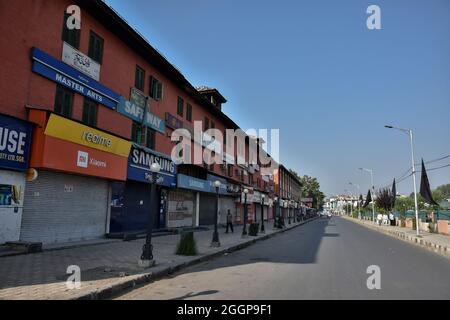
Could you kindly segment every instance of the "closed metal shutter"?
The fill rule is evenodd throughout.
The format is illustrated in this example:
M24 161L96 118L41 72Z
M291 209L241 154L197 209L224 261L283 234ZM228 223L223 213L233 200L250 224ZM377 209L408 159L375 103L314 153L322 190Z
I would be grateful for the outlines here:
M34 181L26 184L21 234L21 241L33 241L45 243L67 242L98 238L104 236L106 228L106 224L108 200L108 180L39 170L38 178Z
M196 204L196 198L194 193L190 191L178 189L168 191L167 227L190 227L194 225L195 210Z
M226 224L226 219L228 210L230 210L231 215L232 213L233 221L234 221L237 214L235 199L236 198L232 197L221 196L219 202L219 217L218 222L221 224Z
M203 193L200 194L199 213L199 224L202 225L214 225L215 221L216 203L216 195L215 195Z

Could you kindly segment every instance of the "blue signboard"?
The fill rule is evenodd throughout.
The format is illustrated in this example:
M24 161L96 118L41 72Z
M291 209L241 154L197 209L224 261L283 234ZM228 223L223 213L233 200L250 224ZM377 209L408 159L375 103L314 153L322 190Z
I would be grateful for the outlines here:
M218 179L210 180L205 180L185 175L179 173L177 176L178 187L188 189L199 191L201 192L216 193L215 187L213 186L213 182ZM228 194L225 182L219 189L219 194ZM216 176L211 176L214 177Z
M32 124L7 116L0 115L0 168L3 168L21 171L25 171L28 167L28 163L30 152L30 148L32 132Z
M117 111L122 114L133 120L144 124L144 125L164 134L165 132L165 121L150 112L145 112L145 119L143 122L142 120L144 116L144 109L121 96L117 107Z
M120 95L93 79L61 61L56 59L44 52L36 48L32 48L32 58L33 62L32 67L32 71L68 88L105 106L110 108L115 109L119 101Z
M142 182L151 183L152 172L149 170L152 163L156 162L160 164L161 168L160 172L158 174L157 184L169 187L176 187L176 178L177 168L175 163L167 156L146 148L134 144L133 143L128 161L128 165L127 178L130 180L140 181Z

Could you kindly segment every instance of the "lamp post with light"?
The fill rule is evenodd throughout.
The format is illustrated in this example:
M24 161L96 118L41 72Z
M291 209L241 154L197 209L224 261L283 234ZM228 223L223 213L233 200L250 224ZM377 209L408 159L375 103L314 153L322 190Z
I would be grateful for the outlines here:
M277 209L278 201L278 197L275 196L273 199L273 212L274 224L274 228L277 228L278 226L278 213Z
M374 223L376 223L375 218L375 213L374 204L375 206L374 191L375 191L373 179L373 169L361 168L359 168L359 170L369 172L371 176L371 185L372 185L371 189L372 207L372 218Z
M141 257L139 261L139 265L143 267L148 267L152 266L156 263L153 259L153 255L152 251L153 247L151 242L152 238L153 216L153 208L149 210L149 214L147 228L146 241L143 247ZM161 167L158 163L154 162L150 167L151 174L150 195L150 201L151 207L153 207L155 202L155 196L157 179L157 175L160 171Z
M419 226L418 203L417 196L416 178L415 161L414 151L413 136L413 131L410 129L405 129L392 126L386 124L385 128L394 129L396 129L408 135L410 139L411 158L412 174L413 179L414 197L415 205L416 227L416 235L420 237Z
M220 247L220 244L218 230L218 223L219 203L219 189L221 185L220 181L216 180L213 184L214 187L216 192L216 200L215 217L214 230L211 245L211 247Z
M243 193L244 191L244 221L243 226L242 237L248 236L247 235L247 216L248 212L247 203L247 195L249 191L247 188L244 188Z
M265 196L263 193L261 196L261 233L265 233L264 222L264 202Z

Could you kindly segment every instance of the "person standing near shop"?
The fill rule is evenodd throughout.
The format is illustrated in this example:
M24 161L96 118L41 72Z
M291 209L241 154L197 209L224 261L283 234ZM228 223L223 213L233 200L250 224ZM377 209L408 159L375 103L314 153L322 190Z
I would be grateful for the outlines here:
M227 220L226 227L226 232L224 233L228 233L229 228L230 228L232 233L234 233L232 219L232 215L230 211L230 209L228 209L227 211L226 222Z

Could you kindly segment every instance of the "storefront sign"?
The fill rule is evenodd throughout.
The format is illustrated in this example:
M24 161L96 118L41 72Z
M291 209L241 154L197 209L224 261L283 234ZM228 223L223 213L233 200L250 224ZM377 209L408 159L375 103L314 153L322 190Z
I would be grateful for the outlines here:
M149 101L148 99L139 89L132 87L130 90L130 101L134 104L138 106L143 109L145 108L147 101L147 107L149 107L148 102Z
M99 130L90 127L68 119L62 117L55 114L51 114L44 133L46 135L75 143L124 157L128 157L131 146L130 142Z
M49 136L45 136L45 141L44 148L42 151L42 161L36 166L67 172L76 173L104 178L126 181L127 158L125 157L91 148L78 144Z
M7 116L0 115L0 168L12 169L13 170L24 171L28 168L28 164L32 132L32 126L30 123Z
M158 153L149 149L134 144L133 143L128 161L128 171L127 176L129 180L134 180L144 182L151 183L151 173L150 168L151 164L156 163L160 164L161 168L160 172L158 174L159 179L157 180L157 184L169 187L176 187L176 178L177 168L175 163L167 156Z
M95 61L88 56L79 51L71 46L65 42L63 42L62 61L66 63L96 80L99 81L100 77L100 64Z
M171 114L166 112L166 122L167 126L173 129L178 129L183 128L183 121L180 120Z
M124 115L133 120L144 124L144 125L164 134L165 132L165 122L161 119L152 113L148 111L144 113L145 109L141 107L130 101L126 100L121 96L119 102L117 109L118 112ZM143 122L142 120L145 115L145 119Z
M228 187L227 189L228 184L227 180L223 178L214 175L208 174L207 175L207 180L211 183L215 193L214 181L219 181L221 184L219 188L219 193L222 194L228 194Z
M215 187L213 185L213 181L205 180L189 176L182 174L178 174L177 177L177 186L180 188L195 190L197 191L211 193L216 193ZM224 188L219 188L219 194L228 194L226 187Z
M92 78L63 62L56 59L44 52L36 48L32 48L32 58L33 62L32 67L32 71L68 88L105 106L110 108L115 109L119 100L120 95L111 90Z

